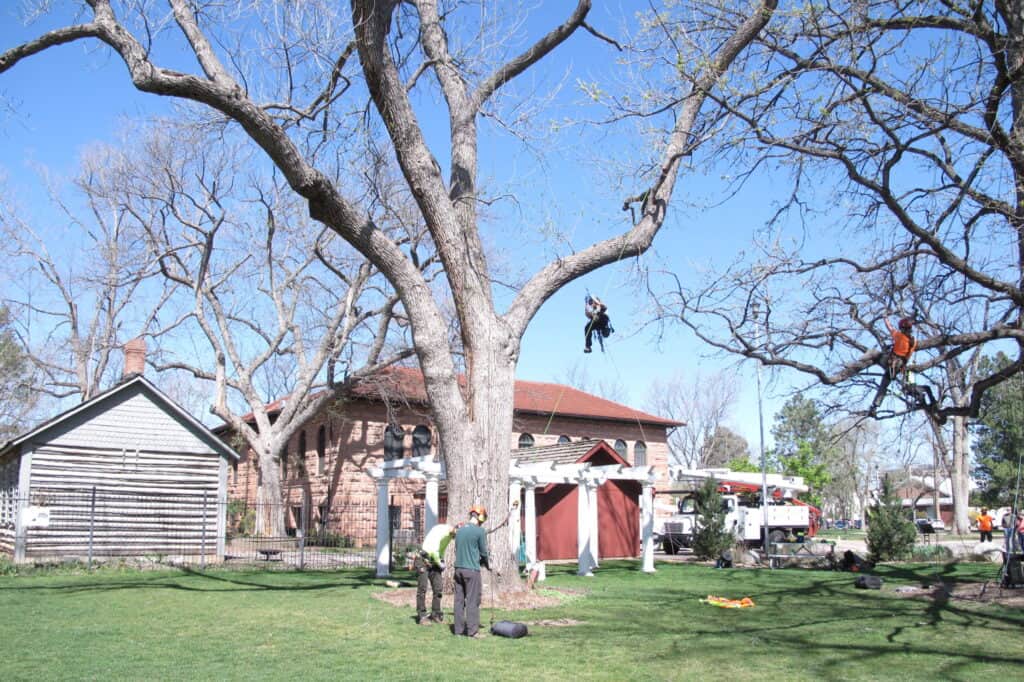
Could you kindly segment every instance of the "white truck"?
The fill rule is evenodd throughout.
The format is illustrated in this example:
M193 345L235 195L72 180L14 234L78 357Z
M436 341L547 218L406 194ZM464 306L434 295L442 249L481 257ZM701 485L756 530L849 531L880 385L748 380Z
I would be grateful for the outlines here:
M726 528L731 530L739 541L751 546L763 544L765 511L761 505L751 506L744 502L761 492L761 474L757 474L716 469L689 470L677 469L671 472L676 481L692 480L696 484L705 478L715 478L718 483L726 513ZM817 530L819 514L817 509L795 498L794 493L808 491L801 477L767 474L769 502L767 509L769 543L783 542L789 536L813 536ZM692 493L679 499L677 512L665 521L661 537L662 547L666 554L676 554L680 549L691 547L697 516L695 499Z

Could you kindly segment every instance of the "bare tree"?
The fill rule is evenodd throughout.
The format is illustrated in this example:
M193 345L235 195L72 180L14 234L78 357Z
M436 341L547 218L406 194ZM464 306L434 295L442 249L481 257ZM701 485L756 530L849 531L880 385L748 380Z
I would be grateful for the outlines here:
M179 292L159 311L160 325L152 336L161 346L152 363L159 371L178 370L213 385L212 413L228 424L256 455L262 481L257 493L265 514L258 519L258 531L279 536L286 532L281 471L290 439L312 418L359 380L412 354L409 344L391 330L399 310L398 299L373 267L332 232L312 224L292 192L259 170L258 160L242 145L230 143L230 136L220 132L215 146L202 128L161 122L142 133L142 144L130 150L110 149L105 157L110 183L93 191L121 206L128 222L144 235L162 276ZM391 196L388 203L378 207L378 222L397 244L414 246L423 236L394 218L399 201ZM429 268L434 259L424 251L420 267Z
M667 379L653 381L648 394L648 403L653 411L686 424L673 430L669 437L669 446L676 462L690 468L710 466L719 449L717 441L724 435L722 429L725 425L737 399L737 385L729 371L721 371L708 376L696 375L689 379L678 373Z
M509 513L507 476L511 442L514 372L524 331L542 304L563 286L607 264L645 252L663 223L683 157L694 152L705 103L740 54L771 18L777 0L740 3L748 18L736 30L711 31L706 58L674 62L666 77L684 77L688 84L658 121L666 121L638 220L608 239L555 258L524 281L503 313L498 310L481 233L478 124L487 115L502 124L517 105L511 87L581 29L602 36L587 20L590 0L579 0L563 22L538 38L517 42L517 24L489 24L506 19L504 13L482 13L490 35L500 36L496 47L481 31L478 8L464 2L352 0L350 16L339 16L334 3L199 3L169 0L170 16L146 3L125 3L119 12L109 0L90 0L87 20L55 29L0 54L0 74L47 48L80 40L99 40L124 62L133 84L141 91L194 101L241 127L306 203L311 216L331 229L369 260L394 286L408 316L449 480L449 508L455 516L475 502L484 502L499 526ZM324 166L352 154L351 136L343 127L382 123L387 147L394 155L438 253L455 311L467 378L462 390L442 308L411 254L380 229L364 200L347 187L348 176L324 172ZM196 59L197 74L160 66L154 44L173 30L180 31ZM425 135L415 106L438 94L447 108L448 136ZM510 549L500 545L493 564L505 588L519 586ZM359 110L359 78L372 101L372 116L349 116ZM715 16L704 20L713 29Z
M153 322L152 313L172 291L148 284L157 272L156 261L148 252L143 233L127 223L121 207L97 194L95 188L106 181L108 170L92 150L82 158L82 170L71 189L61 189L50 183L51 202L66 223L61 227L49 225L43 233L10 202L0 212L0 246L7 278L5 305L15 312L16 326L12 328L34 369L35 392L58 401L66 399L85 401L120 378L121 344L148 331Z
M876 383L888 336L880 320L886 315L921 316L925 321L913 370L923 373L971 350L1011 342L1018 350L1014 363L973 381L963 398L938 410L939 416L976 416L983 392L1024 368L1022 318L1024 267L1024 123L1018 113L1024 106L1024 48L1020 2L931 3L922 0L903 3L826 2L808 6L774 25L755 42L757 78L734 82L738 90L725 104L740 125L720 158L743 164L742 183L760 168L792 177L755 257L742 259L703 290L680 295L672 312L720 346L768 364L790 367L825 385L848 388ZM835 247L818 247L814 257L802 256L802 243L824 225L836 230ZM795 249L786 247L785 221L796 222L806 230ZM757 321L751 315L751 302L761 301L768 314Z

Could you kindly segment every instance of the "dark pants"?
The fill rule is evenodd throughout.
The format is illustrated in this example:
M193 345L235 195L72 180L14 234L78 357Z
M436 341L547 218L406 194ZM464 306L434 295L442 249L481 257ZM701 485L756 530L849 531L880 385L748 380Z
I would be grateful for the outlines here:
M592 349L592 339L595 333L601 335L603 339L610 334L606 331L610 321L608 316L602 313L589 320L585 326L585 349Z
M454 578L455 589L454 600L454 634L459 635L473 636L478 632L480 624L481 576L480 571L460 568L456 568Z
M980 542L992 542L993 538L991 531L980 531Z
M432 565L428 560L418 557L414 563L418 582L416 599L417 609L417 620L422 621L427 617L426 606L426 597L428 590L432 592L430 617L434 620L443 621L443 614L441 609L442 587L442 572L440 568Z

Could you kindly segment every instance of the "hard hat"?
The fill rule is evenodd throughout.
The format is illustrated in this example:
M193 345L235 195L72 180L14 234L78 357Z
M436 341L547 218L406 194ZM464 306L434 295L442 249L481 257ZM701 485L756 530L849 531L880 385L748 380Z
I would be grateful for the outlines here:
M913 325L913 319L904 317L900 319L898 325L900 329L910 329Z
M481 522L486 518L486 510L484 506L477 504L470 507L469 512L471 515L475 513L478 517Z

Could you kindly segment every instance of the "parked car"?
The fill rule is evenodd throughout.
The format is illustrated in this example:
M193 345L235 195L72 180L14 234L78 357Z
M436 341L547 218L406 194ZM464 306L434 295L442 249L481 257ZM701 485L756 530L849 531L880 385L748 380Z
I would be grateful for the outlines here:
M943 519L936 519L925 517L915 519L915 522L919 528L925 526L929 526L936 532L945 531L946 529Z

